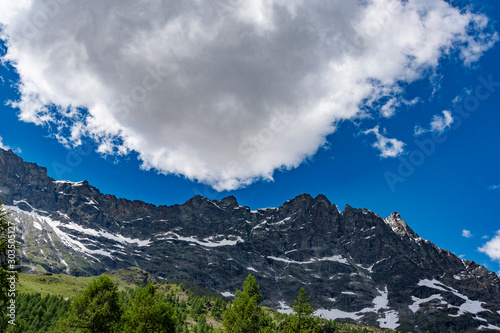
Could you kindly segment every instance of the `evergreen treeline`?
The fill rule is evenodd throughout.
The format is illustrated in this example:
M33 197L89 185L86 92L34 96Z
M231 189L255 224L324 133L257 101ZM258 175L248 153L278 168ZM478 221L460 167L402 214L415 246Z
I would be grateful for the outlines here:
M303 333L322 332L334 333L339 332L379 332L391 330L371 329L357 329L355 325L323 320L313 316L314 311L309 304L310 299L305 293L304 289L300 290L293 306L293 313L289 315L276 312L261 306L262 298L259 287L253 276L249 275L233 301L228 303L221 298L210 296L199 296L182 292L182 287L165 283L148 285L124 292L118 292L116 284L107 276L103 275L93 280L80 295L72 299L64 299L60 296L33 294L19 294L16 302L20 305L17 312L17 326L9 325L7 332L53 333L74 332L93 332L97 333L116 332L144 332L201 333L224 332L232 333L285 332Z
M53 327L59 319L65 316L70 308L71 304L68 300L64 300L61 296L50 295L44 296L38 293L32 294L19 294L16 298L16 304L18 304L16 320L17 331L22 332L47 332ZM12 332L13 327L8 326Z

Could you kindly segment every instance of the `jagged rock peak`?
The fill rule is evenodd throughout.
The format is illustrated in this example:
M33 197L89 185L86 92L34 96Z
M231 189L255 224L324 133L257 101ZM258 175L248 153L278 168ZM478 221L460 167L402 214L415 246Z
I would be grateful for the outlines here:
M210 200L205 197L200 195L195 195L189 199L183 204L187 205L191 205L195 204L198 205L204 201Z
M344 210L343 209L342 213L353 211L356 209L354 208L348 204L346 204Z
M18 155L13 152L12 149L6 149L0 148L0 154L9 155L11 155L8 157L15 157L13 158L21 159Z
M306 193L304 193L295 197L292 201L305 201L309 202L313 200L313 198L310 194Z
M328 204L328 205L332 205L332 204L325 195L321 194L319 194L313 199L316 201L320 202L324 202Z
M284 202L280 208L290 209L294 210L296 209L300 209L309 205L314 199L312 196L306 193L304 193L295 197Z
M222 208L227 209L233 209L239 206L239 205L236 198L235 197L231 195L231 196L226 197L221 200L216 201L218 205Z
M309 193L304 193L299 195L292 199L288 200L282 204L280 208L285 212L290 212L303 211L311 209L315 210L319 209L328 211L333 210L338 214L339 213L336 205L332 204L324 194L318 194L314 199Z
M411 238L419 238L418 234L415 233L407 224L401 217L399 213L397 212L393 212L389 217L384 219L385 223L387 223L392 229L395 233L402 237L407 236Z
M234 196L229 196L224 198L220 200L212 200L200 195L196 195L186 201L183 205L194 207L198 208L202 206L206 207L211 206L216 207L223 210L232 209L239 207L239 204Z
M36 163L26 162L19 156L14 153L11 149L5 150L0 148L0 165L4 173L15 173L19 174L24 173L30 174L34 176L44 176L48 178L47 173L47 168L42 166L38 166Z
M288 200L282 205L293 204L291 205L304 204L311 204L317 202L323 202L327 204L328 206L332 205L332 204L325 195L321 194L318 194L314 199L310 194L306 193L303 193L290 200Z

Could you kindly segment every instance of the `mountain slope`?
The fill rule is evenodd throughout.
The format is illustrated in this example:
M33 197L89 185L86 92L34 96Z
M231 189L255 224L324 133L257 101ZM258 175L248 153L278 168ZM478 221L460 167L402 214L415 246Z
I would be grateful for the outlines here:
M46 169L24 161L13 153L0 150L0 196L12 213L10 218L17 223L22 241L22 262L33 270L37 264L52 272L64 272L76 275L95 275L107 270L137 266L160 277L194 281L213 291L228 295L238 288L248 274L255 275L262 289L266 305L279 307L283 311L289 310L288 305L302 286L312 297L311 305L325 318L349 318L356 321L405 331L421 330L458 332L485 329L500 330L500 281L497 275L473 262L465 261L421 238L395 212L385 219L366 209L357 209L347 206L341 213L323 194L314 198L304 193L278 207L254 210L238 204L234 196L214 201L197 195L181 205L156 206L139 201L130 201L103 194L86 182L56 181L46 175Z

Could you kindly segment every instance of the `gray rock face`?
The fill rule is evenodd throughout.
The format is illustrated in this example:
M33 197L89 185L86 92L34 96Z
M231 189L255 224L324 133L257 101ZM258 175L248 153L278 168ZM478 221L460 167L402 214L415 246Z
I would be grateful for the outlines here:
M286 311L302 286L312 297L311 305L317 309L317 314L329 318L342 318L407 331L462 332L486 329L500 330L500 280L496 274L473 262L463 260L421 238L395 212L385 219L366 209L357 209L347 206L341 213L323 194L314 198L307 194L300 195L279 207L254 210L238 204L234 196L214 201L197 195L180 205L157 206L138 201L130 201L103 194L86 182L56 181L47 176L45 168L26 162L14 154L0 149L0 197L12 212L10 219L16 222L22 247L20 255L25 268L82 275L97 274L107 270L136 266L160 277L195 281L212 290L225 295L233 294L248 274L254 275L261 286L266 304Z

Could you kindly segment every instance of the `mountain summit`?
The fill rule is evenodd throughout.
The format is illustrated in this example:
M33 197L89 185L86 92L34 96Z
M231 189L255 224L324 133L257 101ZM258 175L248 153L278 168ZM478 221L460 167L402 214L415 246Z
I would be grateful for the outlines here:
M396 212L384 219L368 209L356 209L348 205L341 213L323 194L315 197L303 193L278 207L253 210L239 204L233 196L218 201L196 196L179 205L157 206L139 201L131 201L104 194L87 182L56 181L48 176L45 168L24 161L12 152L0 149L0 195L18 228L21 260L25 270L43 270L80 275L98 274L108 270L137 266L162 278L191 280L227 297L237 289L248 274L254 275L261 286L266 305L277 307L282 311L288 311L300 288L305 288L318 315L334 319L346 319L406 331L459 332L483 330L500 330L500 280L496 274L473 262L460 259L417 235Z

